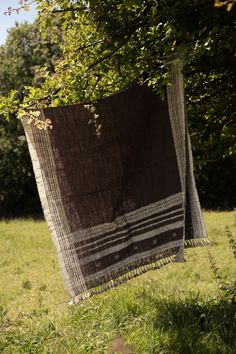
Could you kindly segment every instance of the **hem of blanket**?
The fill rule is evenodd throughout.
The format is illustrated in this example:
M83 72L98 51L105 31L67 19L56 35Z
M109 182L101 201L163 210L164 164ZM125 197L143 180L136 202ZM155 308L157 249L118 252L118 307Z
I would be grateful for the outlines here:
M114 288L130 280L151 270L159 269L168 264L176 261L176 257L178 253L176 249L168 250L167 256L164 253L162 259L159 255L157 260L151 262L141 266L137 265L137 268L130 270L128 270L123 274L119 276L112 280L107 281L102 284L92 288L72 298L69 304L74 305L95 295L100 294L106 291ZM202 238L198 237L200 238L186 240L184 241L185 248L199 247L204 246L208 246L214 243L207 238Z

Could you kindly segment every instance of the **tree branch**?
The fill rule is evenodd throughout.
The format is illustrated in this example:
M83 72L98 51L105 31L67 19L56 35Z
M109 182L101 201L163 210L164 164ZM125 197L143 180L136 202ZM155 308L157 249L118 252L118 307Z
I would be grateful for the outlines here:
M70 12L74 12L78 10L85 10L88 8L84 6L79 6L81 7L73 7L62 9L57 9L50 11L53 13L57 13Z
M102 62L110 58L117 52L129 41L130 37L129 35L129 37L126 41L122 42L119 46L112 51L111 51L102 57L93 62L87 69L88 72L90 70Z
M77 52L88 48L96 45L103 42L103 40L101 39L95 42L91 43L90 44L79 47L76 49L75 48L75 52Z
M37 98L37 102L41 102L45 100L51 96L57 94L61 89L61 87L52 92L44 96L39 98L38 100ZM29 108L35 105L35 102L32 102L28 104L28 106Z

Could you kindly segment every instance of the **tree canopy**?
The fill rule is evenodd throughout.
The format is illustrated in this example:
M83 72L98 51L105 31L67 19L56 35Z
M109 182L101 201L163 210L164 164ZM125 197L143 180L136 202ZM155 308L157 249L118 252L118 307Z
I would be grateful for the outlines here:
M56 46L60 46L60 55L52 62L50 52L45 64L38 62L31 70L33 81L29 84L23 80L14 87L7 81L8 63L5 67L6 89L2 90L0 100L0 115L8 116L14 112L20 116L25 114L26 109L32 116L35 111L28 111L33 108L71 104L81 101L94 101L118 90L137 78L151 86L161 94L168 81L167 64L181 56L186 60L184 69L186 88L186 100L197 175L202 195L212 195L213 200L215 189L219 183L215 182L214 190L209 194L209 181L207 176L214 175L215 163L219 165L231 164L236 155L236 148L235 144L236 130L234 102L236 94L234 89L236 68L235 55L236 36L234 27L236 16L234 2L216 0L214 5L213 0L187 0L181 1L161 0L99 0L93 1L77 0L37 0L39 13L36 23L38 37L32 41L43 50ZM25 63L34 52L29 52L27 46L18 43L19 55ZM8 88L16 90L11 92ZM22 4L27 4L26 0ZM231 204L236 202L231 200Z
M186 64L185 71L205 71L212 67L234 66L235 35L233 24L235 20L235 12L214 7L211 0L192 1L152 0L128 0L124 1L104 0L88 1L40 0L38 4L39 14L37 22L44 43L60 43L62 55L55 68L55 72L49 76L45 70L44 75L44 81L38 89L27 87L25 91L25 102L22 107L46 105L50 104L57 105L72 103L84 100L94 100L113 92L145 73L145 79L159 91L167 81L167 68L166 63L173 60L174 56L184 55ZM16 102L11 106L17 110Z
M9 100L9 108L6 114L9 118L8 121L0 119L0 190L0 215L31 214L38 213L40 209L32 168L29 156L25 136L20 121L16 119L14 112L11 108L11 100ZM9 31L6 43L0 47L0 91L1 95L8 95L14 100L23 101L25 87L29 86L36 87L41 84L41 73L45 71L53 72L56 59L60 52L58 47L50 45L44 46L38 38L38 31L35 25L23 24L18 24ZM0 105L4 106L4 100L0 100Z

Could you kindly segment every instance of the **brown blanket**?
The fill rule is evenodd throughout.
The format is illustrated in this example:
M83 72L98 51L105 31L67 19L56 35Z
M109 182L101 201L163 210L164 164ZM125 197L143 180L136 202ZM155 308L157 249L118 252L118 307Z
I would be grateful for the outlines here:
M185 122L183 80L180 63L175 66L171 79L173 84L167 87L166 99L162 100L147 86L135 85L116 94L100 100L96 104L97 123L88 123L94 120L94 114L83 103L70 106L44 109L41 113L41 119L50 118L53 126L52 130L40 130L32 124L23 121L43 209L53 237L67 285L72 296L79 300L105 290L146 271L182 257L184 245L200 245L207 243L206 234L194 181L190 143ZM95 128L98 123L101 124L100 134L95 134Z

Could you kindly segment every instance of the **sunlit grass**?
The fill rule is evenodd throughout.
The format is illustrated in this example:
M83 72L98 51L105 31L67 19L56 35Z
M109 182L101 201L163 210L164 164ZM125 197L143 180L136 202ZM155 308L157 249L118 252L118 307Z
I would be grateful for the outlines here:
M87 300L79 305L68 307L69 297L64 285L52 242L45 221L23 220L13 220L9 222L0 221L0 307L0 352L11 353L138 353L186 354L191 353L234 353L236 346L233 333L235 306L224 299L214 277L209 261L209 252L213 256L223 280L230 281L236 278L235 260L229 248L224 226L229 225L234 235L236 230L235 212L206 212L205 217L210 239L214 241L213 246L188 249L185 254L186 263L173 263L159 270L149 272L115 289Z
M54 246L51 239L45 221L21 220L13 220L9 222L0 222L0 279L1 283L0 298L0 302L3 307L8 309L10 313L15 314L20 309L27 312L37 306L39 301L42 302L42 297L44 302L51 306L55 303L68 300L69 298L64 286L59 267L55 254Z

